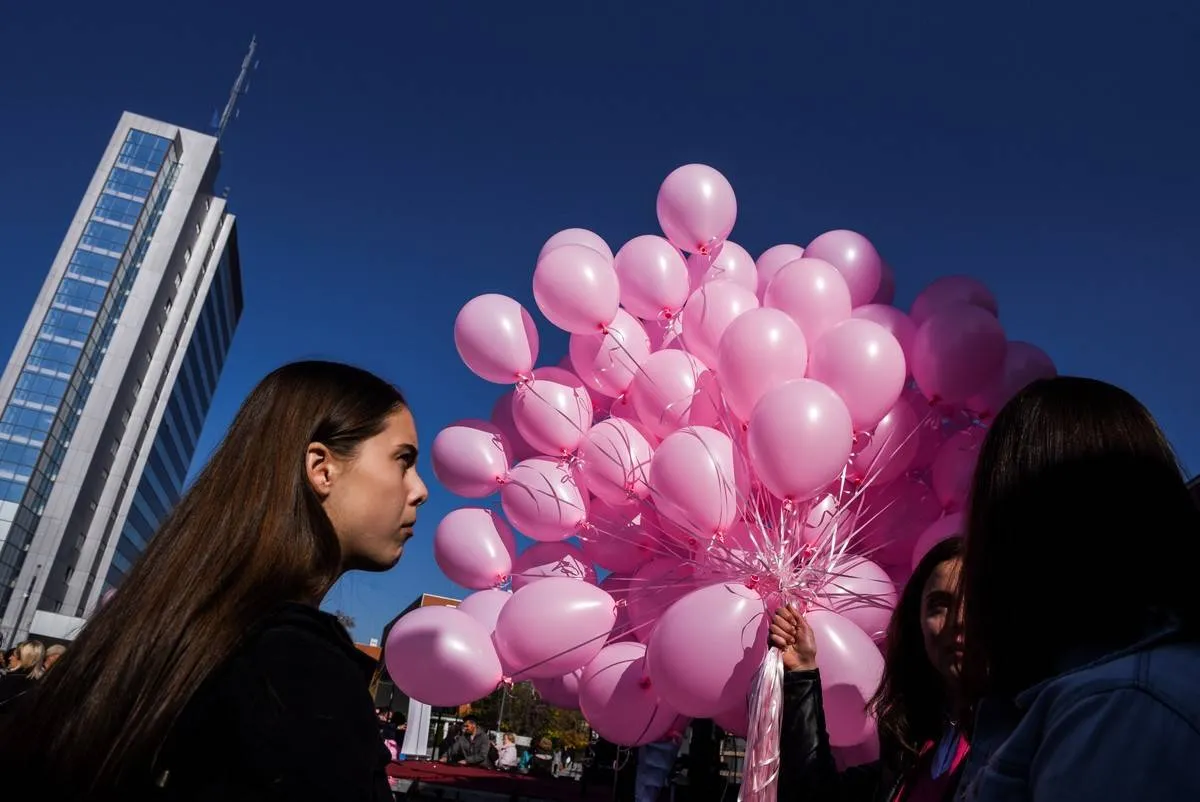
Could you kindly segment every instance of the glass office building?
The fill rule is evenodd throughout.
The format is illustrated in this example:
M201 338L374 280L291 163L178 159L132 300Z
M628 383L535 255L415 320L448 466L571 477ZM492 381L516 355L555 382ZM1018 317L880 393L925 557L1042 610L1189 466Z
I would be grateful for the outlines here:
M53 640L68 640L107 589L116 586L178 498L243 307L235 219L213 187L220 164L216 138L126 112L121 119L91 181L0 380L0 637L6 646L30 634Z

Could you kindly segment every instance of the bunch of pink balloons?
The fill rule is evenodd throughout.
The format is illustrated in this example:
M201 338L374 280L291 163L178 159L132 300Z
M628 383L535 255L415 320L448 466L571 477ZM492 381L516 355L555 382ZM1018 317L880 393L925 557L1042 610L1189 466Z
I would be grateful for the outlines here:
M952 275L926 287L907 312L892 305L895 279L870 239L851 230L826 231L806 245L776 244L756 259L731 239L738 207L730 182L713 168L692 163L671 172L658 191L657 214L662 235L637 235L614 252L598 234L582 229L563 230L545 242L533 271L533 294L542 316L570 335L566 361L541 367L534 317L513 298L489 293L468 301L454 322L455 343L465 365L485 381L509 386L486 419L459 421L440 431L432 446L435 475L447 490L471 500L498 496L499 510L470 506L450 513L436 529L434 556L447 577L473 592L457 610L417 611L396 622L385 647L390 672L405 694L437 705L475 701L505 679L531 679L554 704L579 707L604 738L631 745L657 740L685 717L711 717L738 735L748 728L750 688L765 654L768 616L781 603L796 603L808 611L818 642L830 735L836 746L868 750L876 735L864 707L883 671L879 646L901 583L925 549L957 531L986 422L1019 388L1056 371L1048 356L1030 344L1007 341L994 295L978 280ZM535 542L518 554L513 529Z

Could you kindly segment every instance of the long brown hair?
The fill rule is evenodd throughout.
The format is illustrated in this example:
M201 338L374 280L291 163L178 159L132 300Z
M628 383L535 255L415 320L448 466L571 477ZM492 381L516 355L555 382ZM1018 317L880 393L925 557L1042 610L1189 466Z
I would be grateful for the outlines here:
M947 692L945 681L930 661L925 648L921 617L922 599L926 583L941 564L962 555L963 541L958 536L939 541L923 558L906 584L889 622L885 645L885 665L882 680L868 707L876 716L881 739L905 753L915 755L926 742L940 736L945 723Z
M996 417L981 448L970 499L962 577L965 658L962 678L968 705L992 695L1008 698L1066 668L1062 661L1086 655L1092 657L1130 645L1172 619L1194 634L1200 622L1200 595L1194 591L1194 563L1188 557L1200 543L1200 512L1188 491L1173 450L1148 410L1127 392L1101 381L1061 376L1032 383L1009 402Z
M360 443L383 430L390 415L406 403L397 388L365 371L338 363L310 361L289 364L271 373L250 393L206 467L164 522L111 600L98 611L42 684L32 703L0 735L0 752L10 766L25 765L67 787L104 794L151 782L158 752L180 713L207 677L228 658L248 632L273 609L286 601L318 602L342 571L337 535L307 477L304 462L307 445L317 441L345 459L353 456Z

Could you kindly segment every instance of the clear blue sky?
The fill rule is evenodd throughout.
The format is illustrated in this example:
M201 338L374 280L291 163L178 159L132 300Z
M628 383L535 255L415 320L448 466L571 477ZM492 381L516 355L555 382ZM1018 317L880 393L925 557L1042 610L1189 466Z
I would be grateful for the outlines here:
M260 36L262 65L228 137L223 174L240 226L246 309L201 442L201 457L210 451L252 383L280 362L311 356L353 361L390 377L409 393L426 447L450 419L486 415L500 389L474 378L457 360L451 336L454 313L473 294L500 290L533 306L529 279L541 241L561 227L590 226L616 247L631 236L655 232L654 197L660 179L679 164L701 160L725 172L739 195L740 219L732 237L756 254L775 242L805 242L827 228L850 227L870 235L897 270L902 304L937 275L962 272L981 277L996 291L1009 335L1044 346L1064 372L1101 377L1130 389L1152 408L1191 470L1200 470L1200 281L1196 248L1200 206L1199 7L1195 2L935 3L842 2L723 5L695 2L529 3L154 3L132 0L120 3L16 4L6 10L0 34L0 152L7 154L0 169L0 351L10 350L114 124L124 109L203 129L226 94L252 32ZM416 538L396 571L345 579L326 601L355 615L364 641L421 591L456 592L431 560L433 525L459 502L435 486ZM560 359L566 339L542 323L544 362Z

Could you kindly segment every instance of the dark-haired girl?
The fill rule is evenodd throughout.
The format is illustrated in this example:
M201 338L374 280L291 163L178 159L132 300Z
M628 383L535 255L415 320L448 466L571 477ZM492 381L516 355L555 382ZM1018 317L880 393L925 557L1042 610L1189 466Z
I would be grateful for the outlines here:
M888 626L882 683L867 707L877 717L882 759L841 772L837 769L827 733L814 635L802 615L787 607L776 612L771 625L771 644L781 649L785 669L779 802L944 802L952 798L969 747L956 720L956 695L962 656L960 632L954 613L962 544L958 537L939 542L925 555L905 587Z
M1197 589L1200 517L1169 444L1147 409L1125 391L1095 380L1064 377L1031 383L999 412L984 441L972 487L963 570L964 646L963 684L967 704L978 710L961 798L986 802L1120 802L1200 800L1200 593Z

